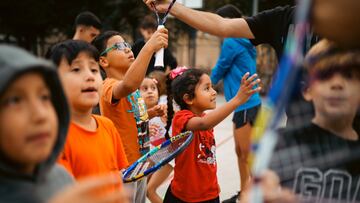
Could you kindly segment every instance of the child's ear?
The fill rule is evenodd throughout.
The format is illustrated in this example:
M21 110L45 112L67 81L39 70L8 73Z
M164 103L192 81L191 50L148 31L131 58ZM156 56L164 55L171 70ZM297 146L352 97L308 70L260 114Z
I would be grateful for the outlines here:
M103 68L107 68L109 66L108 59L107 61L106 57L100 56L99 61L99 65Z
M192 105L193 103L193 99L190 99L190 98L189 94L184 94L183 98L184 102L188 105Z
M303 96L305 100L310 102L311 100L312 102L312 96L310 91L311 91L309 87L306 87L302 92Z

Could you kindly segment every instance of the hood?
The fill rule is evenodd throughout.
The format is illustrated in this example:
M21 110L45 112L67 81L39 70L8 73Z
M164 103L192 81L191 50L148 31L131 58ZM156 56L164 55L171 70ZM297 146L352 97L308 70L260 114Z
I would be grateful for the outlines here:
M241 38L232 38L244 47L247 48L248 52L249 50L249 54L251 54L254 58L256 55L256 51L255 46L251 43L249 39Z
M0 95L2 95L8 87L18 76L31 71L36 71L42 74L43 77L51 92L52 102L57 114L58 120L58 136L51 155L47 160L40 164L38 166L35 173L31 176L22 174L16 171L14 167L0 159L0 176L9 177L20 179L29 179L36 180L45 175L55 163L59 154L61 153L65 141L70 119L70 114L66 99L55 67L51 62L38 58L19 48L12 46L4 45L0 45Z

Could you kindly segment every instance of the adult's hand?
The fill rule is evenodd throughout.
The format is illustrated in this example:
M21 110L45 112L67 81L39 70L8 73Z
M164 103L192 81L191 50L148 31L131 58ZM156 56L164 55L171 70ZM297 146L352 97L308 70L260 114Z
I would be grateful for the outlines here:
M143 0L143 1L150 9L154 11L155 10L154 6L156 6L156 10L161 13L165 13L167 10L170 4L170 1L168 0Z

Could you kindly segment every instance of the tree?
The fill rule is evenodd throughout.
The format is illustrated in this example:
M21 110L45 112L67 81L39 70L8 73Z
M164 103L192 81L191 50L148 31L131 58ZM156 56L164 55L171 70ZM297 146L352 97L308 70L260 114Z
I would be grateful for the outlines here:
M74 32L73 23L77 14L85 10L89 10L95 13L103 21L105 29L113 29L133 35L138 24L138 20L146 13L149 12L142 1L136 0L75 0L63 0L59 1L53 0L42 1L34 0L24 0L18 1L2 0L0 4L0 41L16 44L36 53L38 43L46 38L46 37L60 33L64 34L70 38Z
M137 28L141 19L150 12L146 7L142 0L48 0L44 1L34 0L1 0L0 7L0 42L14 43L36 53L39 46L47 37L55 35L62 34L69 38L72 36L74 31L73 24L76 15L82 11L89 10L96 14L102 21L106 30L113 29L129 35L135 39ZM225 4L231 3L240 8L245 14L249 15L251 10L251 1L245 0L204 0L204 10L213 11ZM176 37L182 34L191 32L191 28L184 24L176 20L170 20L167 25L171 33L170 37ZM274 7L278 5L291 3L294 0L280 0L275 2L270 0L261 0L259 9L264 8Z

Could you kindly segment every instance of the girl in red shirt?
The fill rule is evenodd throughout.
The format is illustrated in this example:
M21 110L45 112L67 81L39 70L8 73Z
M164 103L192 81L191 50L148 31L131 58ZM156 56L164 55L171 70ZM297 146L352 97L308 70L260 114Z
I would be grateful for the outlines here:
M255 74L250 77L247 72L241 80L241 85L236 96L227 103L216 109L216 97L217 93L212 87L210 78L204 71L197 69L189 69L182 67L171 71L168 78L169 82L166 84L171 85L171 91L168 91L168 120L172 121L172 135L175 135L185 131L193 131L194 138L190 145L180 154L175 159L174 177L169 188L165 196L164 203L177 203L190 202L213 203L220 202L219 197L220 189L218 184L216 175L217 167L215 151L215 141L212 128L224 119L240 105L246 102L252 94L259 92L261 88L256 86L260 81ZM172 102L173 98L180 108L180 111L176 112L172 120L173 114ZM206 114L204 112L211 109L215 109Z

